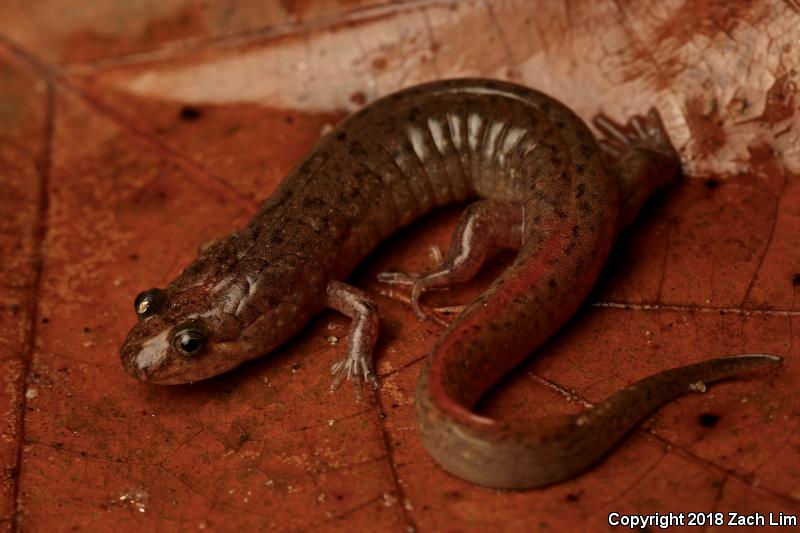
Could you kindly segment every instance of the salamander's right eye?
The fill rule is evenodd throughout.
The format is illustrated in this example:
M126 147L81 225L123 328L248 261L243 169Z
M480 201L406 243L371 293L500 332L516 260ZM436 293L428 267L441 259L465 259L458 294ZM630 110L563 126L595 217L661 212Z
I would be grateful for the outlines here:
M173 345L181 354L187 357L195 356L201 353L207 342L207 336L201 323L194 321L178 327L173 335Z
M166 292L162 289L156 288L152 288L142 292L135 298L134 306L137 316L140 320L148 317L158 312L161 308L166 300Z

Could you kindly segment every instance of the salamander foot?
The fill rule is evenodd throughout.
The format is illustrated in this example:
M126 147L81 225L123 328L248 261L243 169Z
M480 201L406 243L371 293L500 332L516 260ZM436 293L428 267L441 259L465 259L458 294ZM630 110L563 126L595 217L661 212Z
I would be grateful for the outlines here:
M659 152L671 158L678 159L678 155L671 143L659 114L655 108L651 108L645 116L635 115L623 126L606 115L601 113L594 117L592 124L605 136L598 141L601 149L614 159L620 159L626 151L632 148L636 148Z
M357 401L361 399L361 382L362 380L370 385L376 390L379 386L379 382L373 370L371 362L371 357L360 354L349 354L344 358L331 366L331 373L333 377L330 389L332 393L339 387L344 380L353 381Z

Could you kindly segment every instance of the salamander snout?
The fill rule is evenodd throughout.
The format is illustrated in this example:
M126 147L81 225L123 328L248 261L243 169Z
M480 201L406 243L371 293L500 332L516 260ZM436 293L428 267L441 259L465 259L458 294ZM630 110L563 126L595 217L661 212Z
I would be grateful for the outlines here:
M165 329L157 334L147 337L141 334L144 330L137 324L127 337L121 348L121 357L122 365L128 374L143 381L158 381L158 377L169 364L171 347L169 341L169 330Z

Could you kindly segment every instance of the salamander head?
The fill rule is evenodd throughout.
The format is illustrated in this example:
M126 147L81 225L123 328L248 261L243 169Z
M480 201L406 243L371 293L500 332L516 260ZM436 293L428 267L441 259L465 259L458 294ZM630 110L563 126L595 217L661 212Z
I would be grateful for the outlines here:
M276 261L250 275L219 267L219 262L207 256L191 265L165 289L152 288L139 294L133 302L138 322L129 332L121 348L122 367L131 375L141 380L158 384L175 384L191 382L213 377L274 349L302 327L307 317L296 316L303 307L298 303L293 279L294 265L283 261Z
M201 380L224 372L253 357L252 348L240 338L242 325L234 315L221 312L209 312L215 306L209 306L207 291L179 291L154 288L140 293L135 300L134 305L138 320L127 336L121 348L122 366L129 374L144 381L160 384L175 384Z
M259 226L248 226L202 249L200 255L164 289L154 288L140 293L133 302L138 322L129 332L121 348L122 367L130 374L143 381L159 384L178 384L201 380L221 374L251 359L267 354L301 330L324 300L326 277L314 273L321 269L307 259L304 248L293 248L276 238L283 226L261 222Z

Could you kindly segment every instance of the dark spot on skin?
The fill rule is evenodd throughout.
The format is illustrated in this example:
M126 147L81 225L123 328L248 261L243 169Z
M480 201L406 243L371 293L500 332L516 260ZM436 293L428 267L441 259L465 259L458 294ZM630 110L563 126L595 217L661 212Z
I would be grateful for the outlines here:
M352 102L357 105L363 105L366 103L367 99L366 95L362 91L358 91L351 94L350 98L351 102Z
M293 124L294 122L294 117L288 115L284 117L284 122L288 124Z
M130 260L134 261L138 261L139 257L137 254L131 254L129 257Z
M557 284L554 278L550 278L548 282L548 286L552 289L556 288L557 286Z
M303 200L303 205L306 207L322 207L326 205L326 201L322 198L311 196Z
M365 154L366 152L362 146L358 141L354 141L350 144L349 148L349 152L352 156L353 155ZM362 173L363 175L363 171L358 171Z
M83 332L86 333L90 333L91 330L90 327L86 326L83 327Z
M41 319L41 322L44 324L48 324L49 322L49 318L45 317Z
M13 304L9 305L9 310L12 315L13 315L17 314L20 308L19 304Z
M710 428L715 426L721 418L719 416L711 413L703 413L698 417L698 421L701 426L706 428Z
M713 178L706 180L704 184L707 188L712 190L717 188L718 186L719 188L720 183L719 181Z
M792 277L792 283L794 287L800 286L800 273L794 273Z
M186 121L195 121L202 117L202 111L198 108L194 106L187 105L182 107L179 113L180 119Z
M576 502L580 500L580 494L569 493L565 495L565 500L568 502Z

